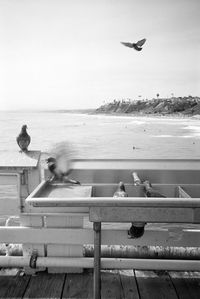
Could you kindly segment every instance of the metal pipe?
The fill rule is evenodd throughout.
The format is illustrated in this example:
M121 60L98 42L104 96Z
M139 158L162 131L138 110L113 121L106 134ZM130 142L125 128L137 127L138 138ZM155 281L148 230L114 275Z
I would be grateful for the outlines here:
M200 259L200 248L194 247L173 247L151 246L131 246L125 245L127 246L121 245L101 245L101 257L110 258L143 258L154 259L152 258L161 259L186 259L191 260ZM0 256L4 256L8 250L10 256L22 256L23 254L22 249L22 245L16 244L9 244L9 247L6 251L6 246L0 247ZM94 245L83 245L83 257L94 257Z
M101 269L127 269L150 270L165 270L196 271L200 271L200 260L180 260L158 259L121 259L101 258ZM88 268L93 268L94 264L94 258L84 258L72 257L68 258L62 257L38 257L36 263L36 268L41 267L68 267L81 268L79 267ZM26 257L16 257L7 256L3 257L0 257L0 267L28 267L30 263L30 256Z
M189 260L200 259L200 248L196 247L179 247L147 246L131 246L125 245L127 246L121 245L101 245L101 257L110 258L143 258L154 259L152 258L161 259L187 259ZM83 254L86 257L94 257L94 245L84 245Z
M94 276L93 285L94 295L94 299L100 299L101 297L101 222L95 222L93 223L94 237Z

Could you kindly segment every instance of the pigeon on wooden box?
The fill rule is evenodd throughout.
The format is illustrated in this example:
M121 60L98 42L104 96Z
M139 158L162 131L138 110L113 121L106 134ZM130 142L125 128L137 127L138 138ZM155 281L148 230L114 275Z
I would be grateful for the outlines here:
M26 152L28 151L28 147L30 143L31 139L31 138L28 134L26 130L27 130L27 125L23 125L21 129L21 131L19 135L17 136L16 140L22 152Z

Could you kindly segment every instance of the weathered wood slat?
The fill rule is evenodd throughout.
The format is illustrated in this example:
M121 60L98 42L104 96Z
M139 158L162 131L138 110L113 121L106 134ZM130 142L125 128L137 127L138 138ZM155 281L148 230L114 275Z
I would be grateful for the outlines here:
M200 212L200 208L169 208L153 207L149 208L143 207L119 207L121 208L115 207L90 207L90 221L95 222L140 222L165 223L163 222L170 223L200 223L200 218L199 216Z
M178 299L176 292L171 281L169 277L165 272L145 271L135 271L136 278L138 286L138 289L140 296L141 299L150 299L154 298L159 299Z
M177 293L180 299L199 299L200 297L200 272L171 272L170 270L169 274L175 287Z
M26 291L24 295L24 298L49 298L60 299L61 297L63 287L65 279L65 275L63 274L56 274L52 275L42 272L44 273L40 273L36 275L38 276L32 276L30 282Z
M30 276L22 276L24 277L16 276L0 276L0 298L22 298L24 294L30 279Z
M69 244L74 245L89 244L93 244L93 230L85 228L76 228L78 229L70 228L66 229L62 228L53 228L11 227L0 227L0 240L5 243L28 244L32 243L37 244ZM200 245L199 230L186 229L182 230L161 230L156 228L154 229L147 229L144 234L142 238L134 239L129 238L127 233L128 229L116 230L118 229L102 229L102 245L117 245L150 246L171 246L180 247L178 246L187 247L188 245L191 247L199 247Z
M123 298L120 278L118 271L112 272L112 273L108 271L102 271L101 276L101 299L107 299L112 298L119 299Z
M93 281L93 276L91 272L85 272L81 274L67 274L66 276L64 288L62 296L62 299L66 299L73 298L81 299L81 298L93 299L93 287L92 289Z
M135 278L133 270L120 270L119 272L121 283L122 293L122 297L120 298L127 299L132 299L132 298L136 299L140 299L139 296L138 292Z

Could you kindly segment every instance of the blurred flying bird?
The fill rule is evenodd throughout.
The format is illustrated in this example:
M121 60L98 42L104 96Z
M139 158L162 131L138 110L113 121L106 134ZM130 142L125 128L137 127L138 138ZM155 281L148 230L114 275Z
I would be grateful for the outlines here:
M113 197L117 198L118 197L128 197L128 195L125 190L125 186L123 182L120 182L116 191L113 196Z
M69 169L65 172L62 171L62 169L60 169L55 158L51 157L50 157L47 159L46 160L48 167L49 170L53 176L51 180L58 180L66 183L79 184L80 186L80 182L69 178L68 177L72 170L73 169Z
M136 43L125 42L121 42L122 45L123 43L123 45L128 47L133 48L138 51L141 51L142 49L142 47L146 41L145 37L144 39L141 40Z
M46 160L48 167L49 171L53 174L52 180L59 180L63 182L68 182L74 184L80 184L79 182L68 178L69 175L72 171L72 160L74 152L72 145L67 142L60 142L53 146L51 150L51 156Z
M17 136L16 140L21 150L21 151L26 152L28 151L28 147L30 143L31 139L31 138L28 134L26 130L27 130L27 125L23 125L21 129L21 131L19 135Z

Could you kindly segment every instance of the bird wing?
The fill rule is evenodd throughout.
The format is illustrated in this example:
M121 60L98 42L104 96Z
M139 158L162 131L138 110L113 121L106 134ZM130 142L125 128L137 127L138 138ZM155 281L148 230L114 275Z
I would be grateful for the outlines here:
M141 40L136 43L136 44L138 47L142 47L146 41L145 37L144 39Z
M121 42L122 45L123 43L123 45L128 47L133 48L133 44L128 42Z

